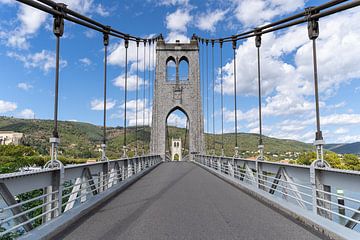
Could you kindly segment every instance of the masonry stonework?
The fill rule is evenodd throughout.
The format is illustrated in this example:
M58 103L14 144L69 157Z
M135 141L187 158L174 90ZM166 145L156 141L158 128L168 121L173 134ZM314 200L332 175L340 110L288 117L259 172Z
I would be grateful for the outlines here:
M201 103L200 82L199 57L199 49L197 39L193 39L188 43L166 43L162 40L157 41L156 54L156 79L154 89L153 107L152 111L151 150L152 154L159 154L165 160L166 142L166 124L168 116L175 110L181 110L188 117L189 123L189 146L190 160L194 154L203 153L204 148L203 127L203 119ZM188 80L180 80L177 70L176 82L167 80L167 63L169 59L174 59L178 67L180 60L185 59L188 63Z

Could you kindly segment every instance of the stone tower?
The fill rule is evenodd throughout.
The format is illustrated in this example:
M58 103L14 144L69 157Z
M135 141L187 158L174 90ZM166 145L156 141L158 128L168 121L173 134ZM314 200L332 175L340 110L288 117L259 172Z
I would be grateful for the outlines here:
M171 144L171 160L173 161L177 160L178 161L182 161L182 145L181 138L177 139L172 139ZM177 154L177 158L175 157Z
M151 144L151 153L161 155L165 160L166 128L167 117L175 110L180 110L187 116L189 123L189 130L188 134L189 140L189 151L191 160L193 154L202 153L204 148L203 133L203 119L201 103L200 80L199 57L199 49L197 40L193 37L189 43L181 43L178 41L175 43L165 43L163 39L157 41L156 56L156 79L154 89L154 93L152 115ZM187 63L187 76L183 76L179 74L179 66L185 62ZM176 73L172 75L167 71L171 63L176 70Z

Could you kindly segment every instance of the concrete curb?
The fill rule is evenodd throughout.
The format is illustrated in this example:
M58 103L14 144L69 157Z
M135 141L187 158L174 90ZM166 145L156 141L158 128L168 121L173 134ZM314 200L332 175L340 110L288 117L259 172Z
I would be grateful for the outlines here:
M115 186L107 191L101 193L97 195L92 197L92 199L64 213L59 217L52 220L45 224L40 226L20 237L19 239L32 239L36 240L41 239L55 239L75 223L82 218L85 217L102 204L107 201L114 197L118 194L125 190L141 178L147 174L163 162L159 162L159 163L147 169L143 172L138 175L125 180L125 181L119 183Z
M220 174L220 173L206 166L204 166L196 162L192 162L201 167L209 172L225 181L266 205L279 211L283 214L290 217L301 224L312 229L330 239L335 240L340 240L347 239L349 240L360 239L360 234L325 218L319 216L310 211L307 211L302 208L292 204L290 204L282 199L274 197L267 193L263 191L244 184L227 175Z

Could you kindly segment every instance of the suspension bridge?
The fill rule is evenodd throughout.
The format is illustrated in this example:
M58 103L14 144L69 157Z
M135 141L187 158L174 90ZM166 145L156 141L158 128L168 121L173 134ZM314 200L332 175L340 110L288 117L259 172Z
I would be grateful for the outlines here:
M207 38L194 34L189 43L166 43L161 34L148 39L127 34L71 10L66 5L48 0L17 0L19 2L53 15L53 32L56 38L56 59L53 132L50 139L51 149L51 160L40 170L13 173L0 175L0 192L3 203L0 209L0 236L5 239L13 238L28 239L360 239L360 172L334 169L324 159L323 149L324 141L321 130L316 43L319 33L319 21L327 16L359 6L360 1L331 1L318 6L307 8L302 12L248 31L222 38ZM295 165L267 161L265 157L262 129L261 62L262 35L291 27L299 24L308 30L308 37L312 44L314 87L316 118L315 146L318 159L309 166ZM59 83L61 79L59 70L60 40L64 33L65 21L81 25L103 35L104 63L103 95L104 99L102 155L98 162L64 166L58 159L58 148L60 141L58 122ZM257 55L258 101L259 139L258 143L259 155L255 161L239 157L240 145L238 141L236 50L239 42L249 38L254 38L254 51ZM107 66L108 48L111 38L123 40L125 53L124 122L124 140L120 159L111 160L106 157L107 135ZM222 67L223 51L232 51L233 60L234 106L234 122L235 142L233 156L224 156L223 69L220 69L222 142L204 143L204 133L215 132L214 96L215 76L214 57L215 48L219 53L219 62ZM152 98L151 141L148 153L137 143L134 149L129 148L127 138L127 105L128 51L136 51L137 61L142 53L145 60L143 67L136 62L137 81L136 86L136 129L144 127L146 116L150 124L150 114L146 115L145 106L138 106L138 97L147 95ZM185 143L188 147L187 155L182 162L168 162L167 145L167 119L174 110L181 110L188 118ZM152 90L139 87L139 71L143 68L144 79L151 76L146 67L151 65L155 68L151 82ZM39 195L19 202L17 195L39 190ZM180 70L182 63L188 67L185 77ZM134 151L135 157L128 157L129 149ZM142 112L142 123L138 121L138 112ZM220 147L220 155L215 154L216 146Z

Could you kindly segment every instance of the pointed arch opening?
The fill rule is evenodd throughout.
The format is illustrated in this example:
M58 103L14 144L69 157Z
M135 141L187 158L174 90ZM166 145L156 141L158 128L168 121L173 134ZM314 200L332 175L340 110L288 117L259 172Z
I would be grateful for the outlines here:
M171 160L172 153L173 147L173 139L179 140L180 138L181 144L181 161L189 154L189 135L190 123L189 118L187 114L181 107L176 107L170 110L166 118L166 125L165 123L166 128L165 135L166 133L165 140L166 144L165 149L165 153L168 159Z
M176 61L174 57L170 56L166 61L166 80L169 81L176 81Z
M182 81L188 81L189 79L189 61L187 57L184 56L180 58L179 63L178 69L179 73L179 80Z

